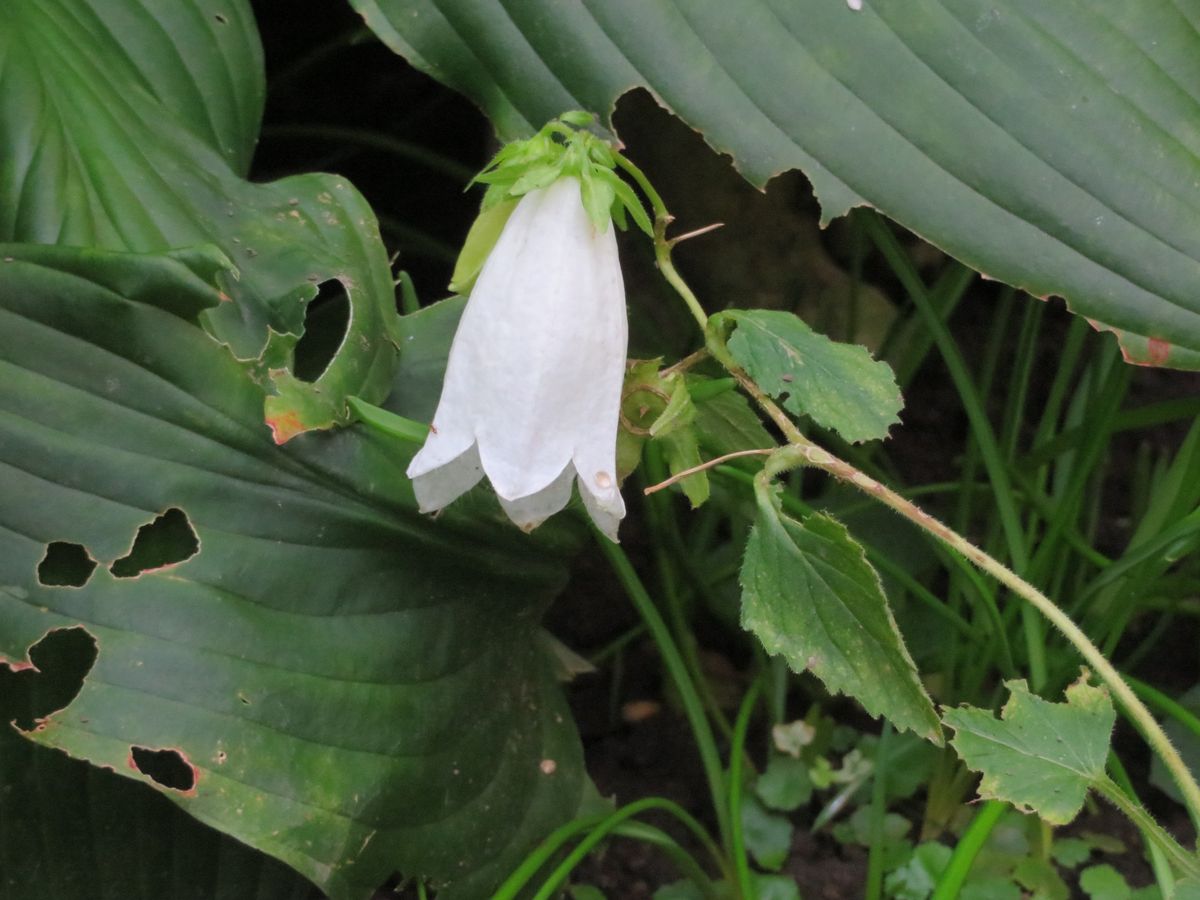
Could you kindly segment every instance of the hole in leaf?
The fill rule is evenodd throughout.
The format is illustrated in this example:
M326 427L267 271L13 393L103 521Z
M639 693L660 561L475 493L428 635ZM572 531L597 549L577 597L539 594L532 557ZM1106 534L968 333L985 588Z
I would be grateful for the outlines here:
M190 791L195 786L195 771L178 750L170 749L155 750L134 745L131 749L131 762L133 767L163 787L184 792Z
M313 382L319 379L335 356L345 337L350 322L350 309L349 298L344 285L338 279L330 279L320 283L317 295L308 304L305 314L304 332L294 349L293 364L293 375L302 381Z
M4 722L15 721L19 728L28 731L36 727L38 721L68 706L78 694L98 655L96 640L82 626L51 630L29 649L29 663L0 664L0 719Z
M126 556L115 561L110 568L113 575L119 578L135 577L145 572L181 563L196 554L199 549L198 539L185 513L177 508L170 508L152 522L139 528L130 553Z
M97 565L82 545L76 543L56 541L47 545L46 552L37 569L38 582L46 586L58 586L81 587L87 583Z

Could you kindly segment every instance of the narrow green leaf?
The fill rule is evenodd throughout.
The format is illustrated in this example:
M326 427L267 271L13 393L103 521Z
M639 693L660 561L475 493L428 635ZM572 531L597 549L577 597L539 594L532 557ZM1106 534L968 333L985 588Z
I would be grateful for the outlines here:
M951 742L968 767L983 774L978 794L983 798L1005 800L1025 812L1035 812L1051 824L1067 824L1081 811L1088 788L1105 776L1105 765L1116 715L1106 689L1089 684L1086 674L1067 689L1065 703L1050 703L1030 693L1024 680L1005 682L1010 694L998 720L988 711L970 707L946 710L942 722L956 732Z
M688 425L659 439L662 444L668 467L672 475L677 475L682 472L700 465L702 461L694 430ZM700 471L687 476L680 481L679 485L694 510L706 502L710 495L710 486L706 471Z
M769 654L781 654L795 672L811 671L833 692L850 694L872 715L884 715L897 726L939 743L942 737L938 719L889 608L876 573L866 559L863 549L836 520L818 513L798 522L782 512L778 486L757 490L757 513L742 565L742 626L756 634Z
M737 325L727 344L731 354L765 391L782 401L785 408L797 415L808 415L820 426L833 429L851 443L885 438L891 425L898 423L897 414L904 404L890 368L885 362L874 360L863 346L838 343L812 331L799 317L787 312L763 310L729 310L714 317L718 328L723 321Z

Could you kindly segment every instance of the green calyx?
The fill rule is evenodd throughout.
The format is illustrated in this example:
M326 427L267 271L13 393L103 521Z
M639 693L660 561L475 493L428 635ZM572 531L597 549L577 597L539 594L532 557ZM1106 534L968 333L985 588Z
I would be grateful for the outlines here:
M549 122L531 138L506 144L495 156L488 165L473 181L488 185L482 206L484 213L494 206L548 186L560 178L569 176L579 179L582 201L591 221L599 231L605 230L612 219L624 230L629 216L648 235L653 236L653 225L642 204L630 186L618 176L615 170L620 164L620 154L604 139L586 129L595 122L595 117L588 113L573 110Z

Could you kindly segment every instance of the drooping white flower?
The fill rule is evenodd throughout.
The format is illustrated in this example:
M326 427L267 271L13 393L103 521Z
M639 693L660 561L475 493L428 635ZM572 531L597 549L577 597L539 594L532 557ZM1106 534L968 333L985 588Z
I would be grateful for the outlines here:
M574 480L592 520L614 541L625 507L617 485L615 449L627 348L627 313L613 226L598 231L584 207L579 179L569 175L522 196L485 262L469 298L450 351L442 393L427 441L407 469L422 512L440 510L487 475L510 519L528 531L567 504Z

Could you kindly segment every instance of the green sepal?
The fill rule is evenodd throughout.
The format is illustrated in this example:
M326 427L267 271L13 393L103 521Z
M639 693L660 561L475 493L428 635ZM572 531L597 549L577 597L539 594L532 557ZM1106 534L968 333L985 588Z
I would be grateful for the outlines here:
M690 427L683 427L660 438L671 475L675 475L700 465L702 461L695 430ZM688 499L693 509L698 508L709 499L710 493L709 481L705 472L701 471L687 476L680 481L679 485Z
M664 410L649 428L650 436L654 438L666 437L689 425L695 420L696 411L684 377L673 376L660 382L664 387L671 384L670 398Z
M514 198L491 205L484 205L469 230L455 265L448 290L456 294L468 294L517 204Z

